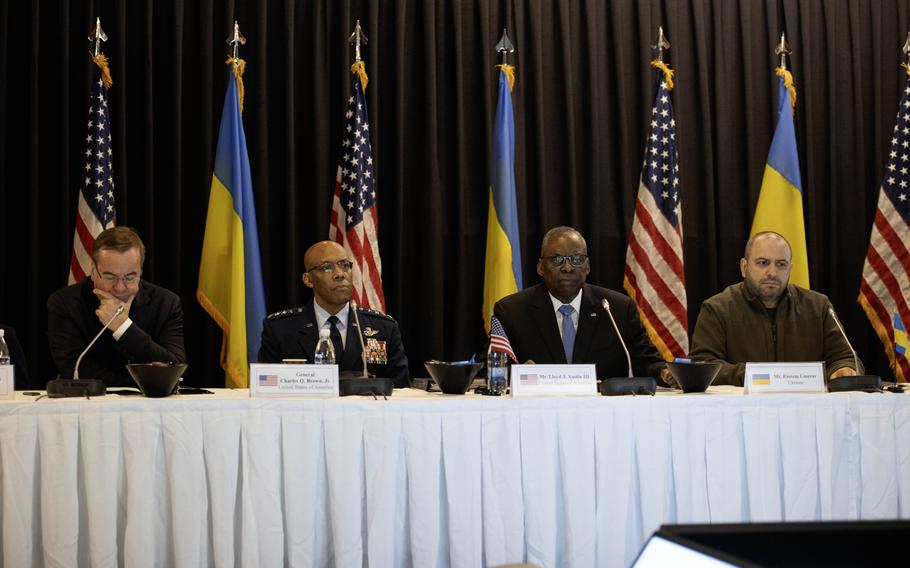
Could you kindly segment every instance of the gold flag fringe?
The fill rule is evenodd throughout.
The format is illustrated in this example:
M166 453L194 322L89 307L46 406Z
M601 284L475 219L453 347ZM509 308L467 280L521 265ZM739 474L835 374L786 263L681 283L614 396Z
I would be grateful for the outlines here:
M510 93L513 89L516 78L515 75L515 70L514 66L506 64L495 65L496 67L501 69L506 75L509 82Z
M361 60L357 60L351 67L351 73L356 74L359 78L363 91L365 92L369 80L365 68L365 63Z
M243 111L244 103L244 97L245 91L242 76L245 70L246 61L240 58L227 57L226 63L232 65L233 72L238 86L238 94L240 110Z
M90 54L93 62L101 69L102 75L101 79L103 84L106 89L109 89L113 83L109 68L108 60L104 54L100 53L97 56Z
M792 75L789 71L778 66L775 70L776 75L784 79L784 86L789 90L791 101L791 110L795 111L797 94Z
M674 87L673 78L674 70L672 69L663 62L659 60L654 60L649 64L653 67L658 69L663 72L666 85L668 91L672 91Z
M901 68L902 66L909 77L910 75L910 65L909 65L905 62L903 63L901 63Z

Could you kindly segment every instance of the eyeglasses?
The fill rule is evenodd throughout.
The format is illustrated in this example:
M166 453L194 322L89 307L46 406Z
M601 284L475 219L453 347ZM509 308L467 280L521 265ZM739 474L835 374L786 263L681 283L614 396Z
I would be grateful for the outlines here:
M118 281L122 281L124 285L128 286L137 282L140 278L140 274L132 273L122 276L118 276L107 272L101 273L95 266L94 270L102 279L105 282L112 285L116 284Z
M555 255L540 258L549 262L554 267L561 267L567 260L575 267L581 266L590 258L585 254L576 254L572 255Z
M349 260L340 260L333 262L325 262L307 270L307 272L318 271L328 274L333 272L336 266L344 273L350 272L353 266L353 262Z

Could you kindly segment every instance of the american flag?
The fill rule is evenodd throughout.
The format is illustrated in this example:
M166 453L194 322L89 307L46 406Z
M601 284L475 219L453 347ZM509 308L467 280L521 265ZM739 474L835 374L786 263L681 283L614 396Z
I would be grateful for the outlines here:
M277 375L271 374L273 375L259 375L259 386L266 386L277 387Z
M385 303L381 279L381 261L378 244L378 218L377 201L366 99L359 72L363 70L361 61L352 67L352 90L348 102L339 165L337 169L329 233L329 239L341 244L354 264L352 272L353 298L359 305L385 313ZM364 70L362 77L366 77Z
M882 184L863 271L858 300L883 344L894 370L896 380L906 382L910 377L910 361L905 357L895 357L894 347L895 342L893 318L896 313L904 322L910 321L910 255L907 248L910 243L910 164L910 78L908 78L900 104Z
M627 251L624 275L624 287L637 306L642 321L652 341L666 360L685 356L688 351L688 329L682 241L682 223L676 131L669 86L670 74L658 71L658 87L654 103L631 233Z
M106 88L102 79L102 65L108 66L102 55L97 58L93 66L90 105L88 112L84 172L84 176L80 185L68 282L72 284L80 281L90 274L92 265L91 253L94 240L102 231L115 225L116 216L112 162L111 136Z
M491 319L490 342L490 351L496 351L503 352L509 355L514 361L518 361L517 357L516 357L506 333L501 323L495 315Z

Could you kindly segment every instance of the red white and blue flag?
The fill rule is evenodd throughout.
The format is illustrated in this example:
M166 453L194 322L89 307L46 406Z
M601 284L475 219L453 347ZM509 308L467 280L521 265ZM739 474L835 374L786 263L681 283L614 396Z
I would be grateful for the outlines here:
M877 208L861 280L858 300L865 312L883 345L893 369L896 381L903 382L910 380L910 360L905 356L896 356L895 347L906 341L906 334L902 334L895 324L910 321L910 212L910 130L910 68L899 108L879 196Z
M84 169L79 191L73 243L68 280L70 284L81 281L91 273L92 265L91 251L96 237L104 230L115 225L116 216L113 173L111 135L108 104L103 76L107 66L106 58L102 55L94 60L87 123L86 148L84 154Z
M516 357L506 333L501 323L495 315L491 317L490 344L490 350L493 351L503 352L509 355L514 361L518 361L517 357Z
M687 303L682 242L682 214L680 194L678 157L674 115L670 96L672 72L664 67L665 71L658 70L658 87L654 103L631 233L628 246L624 277L624 287L637 306L642 321L653 343L666 360L686 356L689 347L688 338Z
M367 105L364 93L366 77L361 60L352 67L352 88L345 116L345 124L333 198L329 237L343 246L353 264L352 274L353 298L360 306L369 308L385 313L385 303L381 278L381 261L378 244L378 220L377 197L373 166Z

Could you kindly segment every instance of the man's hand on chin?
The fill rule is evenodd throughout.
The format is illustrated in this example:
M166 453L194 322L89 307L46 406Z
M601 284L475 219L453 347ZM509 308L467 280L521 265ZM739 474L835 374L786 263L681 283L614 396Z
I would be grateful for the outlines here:
M111 331L115 331L126 322L129 317L130 308L135 295L132 295L125 301L120 300L108 292L96 288L92 291L99 298L100 304L95 313L102 325L106 325ZM108 323L121 305L125 308L121 314Z

